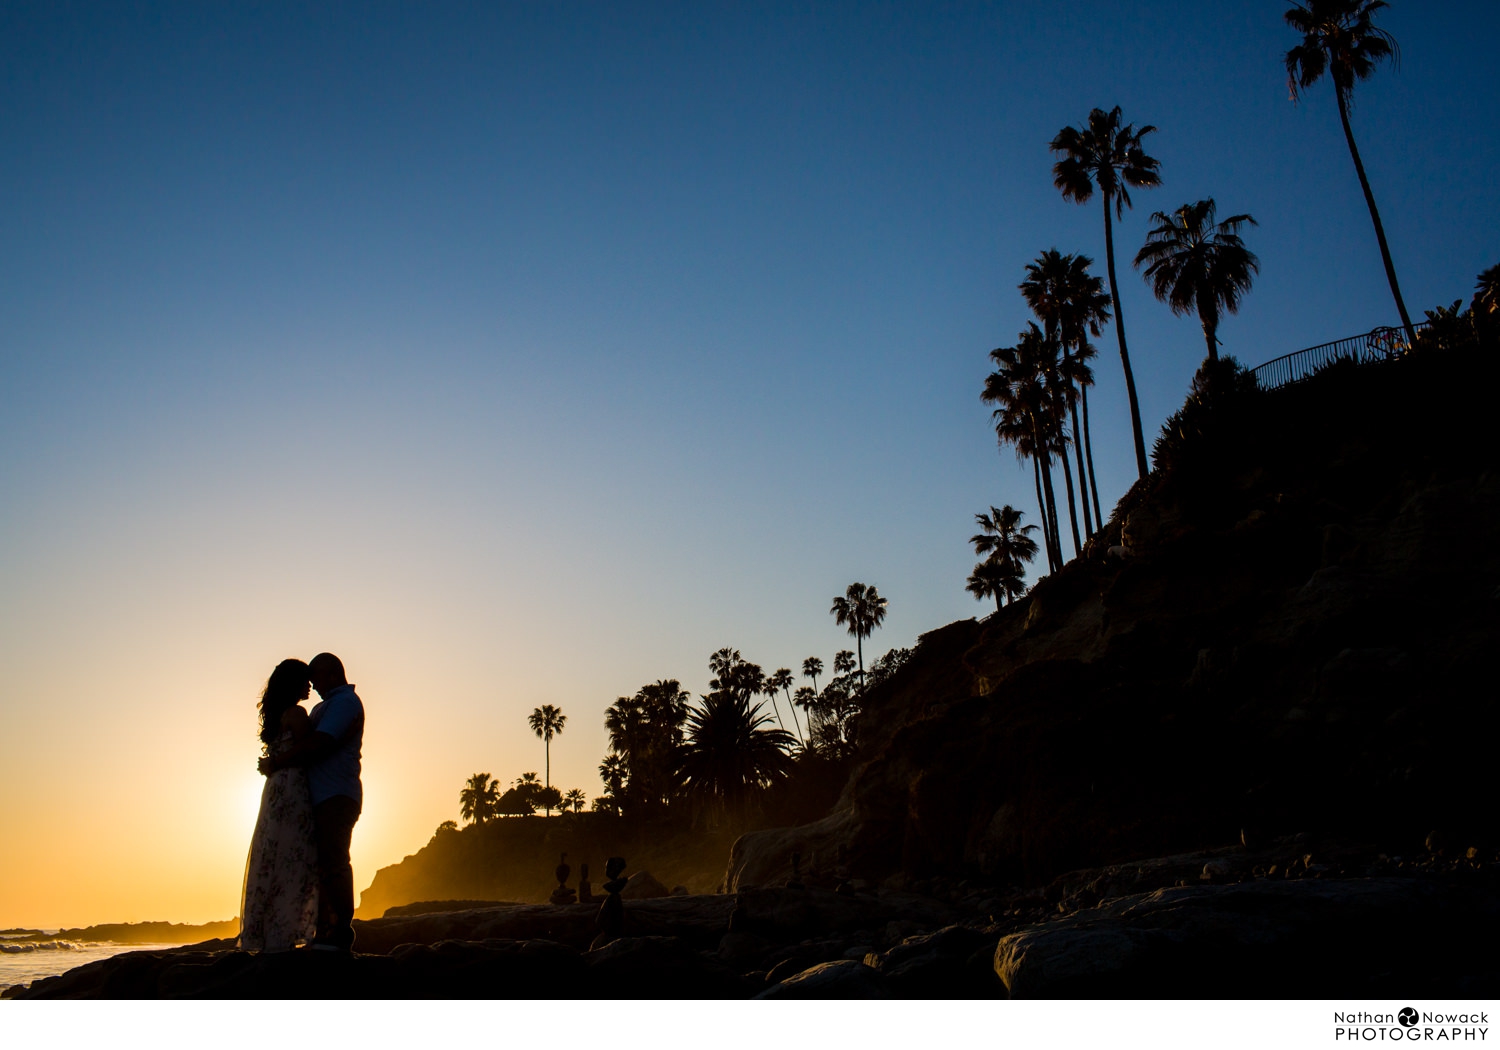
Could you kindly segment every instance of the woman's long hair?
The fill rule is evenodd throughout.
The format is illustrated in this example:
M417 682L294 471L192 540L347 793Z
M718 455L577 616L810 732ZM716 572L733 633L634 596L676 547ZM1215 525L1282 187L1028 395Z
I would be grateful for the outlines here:
M308 664L298 659L286 659L277 665L268 680L259 702L261 726L259 735L261 740L268 745L274 742L281 733L280 722L283 713L302 699L304 686L309 682Z

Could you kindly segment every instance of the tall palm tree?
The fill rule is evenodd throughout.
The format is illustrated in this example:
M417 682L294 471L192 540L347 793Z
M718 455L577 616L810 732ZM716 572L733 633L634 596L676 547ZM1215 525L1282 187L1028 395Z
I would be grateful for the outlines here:
M1093 384L1093 373L1087 363L1096 353L1086 337L1100 334L1101 326L1110 318L1108 294L1103 291L1103 281L1087 271L1093 260L1084 255L1063 255L1054 247L1026 266L1026 277L1019 287L1030 308L1043 322L1044 332L1060 341L1062 352L1061 373L1074 392L1066 401L1072 417L1075 455L1083 498L1085 533L1090 536L1103 524L1093 466L1088 428L1087 388ZM1092 521L1089 511L1089 492L1093 502ZM1078 416L1080 403L1083 411L1082 428ZM1085 452L1087 456L1087 479L1085 483Z
M492 781L490 773L477 773L469 777L460 793L460 803L461 817L470 823L483 823L494 817L500 794L499 783Z
M848 634L856 636L861 684L864 680L862 657L862 641L881 625L886 614L888 600L878 594L876 586L856 582L847 586L845 595L834 598L830 611L837 626L847 626Z
M1149 472L1138 401L1128 352L1115 269L1111 209L1112 205L1115 219L1123 217L1123 208L1131 206L1129 188L1150 188L1160 185L1159 162L1145 153L1141 141L1156 128L1148 124L1137 131L1132 124L1121 125L1121 108L1117 106L1112 110L1092 109L1085 129L1064 127L1052 141L1049 149L1064 156L1053 165L1054 183L1065 199L1086 204L1097 187L1103 202L1107 268L1117 336L1131 413L1139 476L1144 479Z
M768 728L772 717L763 715L760 703L752 706L748 698L731 690L715 690L702 698L702 706L689 712L686 739L681 752L680 767L686 787L716 810L742 812L752 793L785 776L792 769L788 753L797 742L790 734L779 728Z
M562 732L567 718L558 707L548 704L536 708L528 718L528 724L535 734L544 741L545 757L545 777L544 786L550 789L550 743L552 738ZM546 814L550 816L550 805Z
M1002 596L1007 604L1024 592L1024 581L1013 567L996 559L988 559L977 563L966 583L966 590L982 601L986 597L995 597L997 613L1002 607Z
M1216 202L1211 198L1184 205L1172 213L1154 212L1150 220L1157 223L1133 261L1137 268L1148 263L1143 275L1152 285L1154 294L1178 316L1196 311L1202 326L1210 361L1218 361L1216 333L1222 309L1236 314L1242 296L1250 290L1254 274L1258 272L1258 258L1245 247L1238 231L1245 224L1258 225L1249 214L1238 214L1216 223Z
M777 689L783 690L789 703L790 712L793 716L796 733L800 743L802 732L797 719L795 706L791 702L791 694L790 690L795 681L795 677L789 668L781 668L767 678L767 687L772 690L773 703L774 707L774 696ZM777 712L778 724L780 724L779 709Z
M817 691L817 676L823 672L823 664L820 658L814 657L807 657L802 664L802 675L812 680L812 688L815 694Z
M988 515L981 513L974 516L982 531L970 538L976 554L1009 567L1019 574L1025 565L1034 559L1038 550L1037 543L1026 534L1037 529L1034 524L1020 525L1024 513L1008 504L1001 508L991 507Z
M1389 5L1383 0L1310 0L1305 4L1296 4L1283 15L1287 24L1303 36L1302 43L1288 50L1285 56L1288 84L1293 102L1328 71L1333 82L1338 110L1345 137L1375 230L1388 281L1410 346L1415 344L1415 333L1401 294L1382 223L1352 131L1349 115L1355 81L1368 79L1381 61L1389 59L1399 64L1399 48L1392 34L1373 25L1373 14Z

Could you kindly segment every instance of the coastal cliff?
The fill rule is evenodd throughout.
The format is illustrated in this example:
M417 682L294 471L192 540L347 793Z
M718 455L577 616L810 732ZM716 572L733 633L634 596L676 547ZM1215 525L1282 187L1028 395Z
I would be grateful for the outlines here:
M1159 448L1160 468L1128 494L1082 556L996 615L946 626L923 637L906 668L868 696L859 725L860 763L832 814L809 825L749 833L735 845L726 879L729 888L784 881L797 851L814 882L855 876L904 882L942 876L1039 886L1068 869L1300 833L1334 835L1378 844L1390 854L1422 852L1427 842L1460 850L1497 841L1486 753L1498 727L1492 660L1500 645L1500 463L1486 405L1500 372L1493 346L1467 352L1414 354L1386 365L1335 368L1289 389L1229 396L1180 415Z

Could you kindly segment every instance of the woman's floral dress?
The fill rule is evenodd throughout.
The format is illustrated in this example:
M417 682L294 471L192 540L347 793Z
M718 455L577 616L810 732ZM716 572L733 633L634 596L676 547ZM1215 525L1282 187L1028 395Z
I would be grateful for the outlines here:
M289 950L314 938L318 912L318 879L313 817L306 772L300 767L277 770L265 778L259 813L251 842L243 889L239 949L272 952ZM290 744L293 736L288 730L270 748L272 755L282 753Z

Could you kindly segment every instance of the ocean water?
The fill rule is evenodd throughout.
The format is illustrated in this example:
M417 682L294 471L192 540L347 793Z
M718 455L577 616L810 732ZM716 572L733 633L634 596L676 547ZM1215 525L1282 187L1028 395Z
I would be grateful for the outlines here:
M0 935L0 992L10 986L27 984L40 978L60 974L75 967L130 951L151 951L179 947L173 944L124 944L113 942L70 941L62 940L20 941L11 936Z

